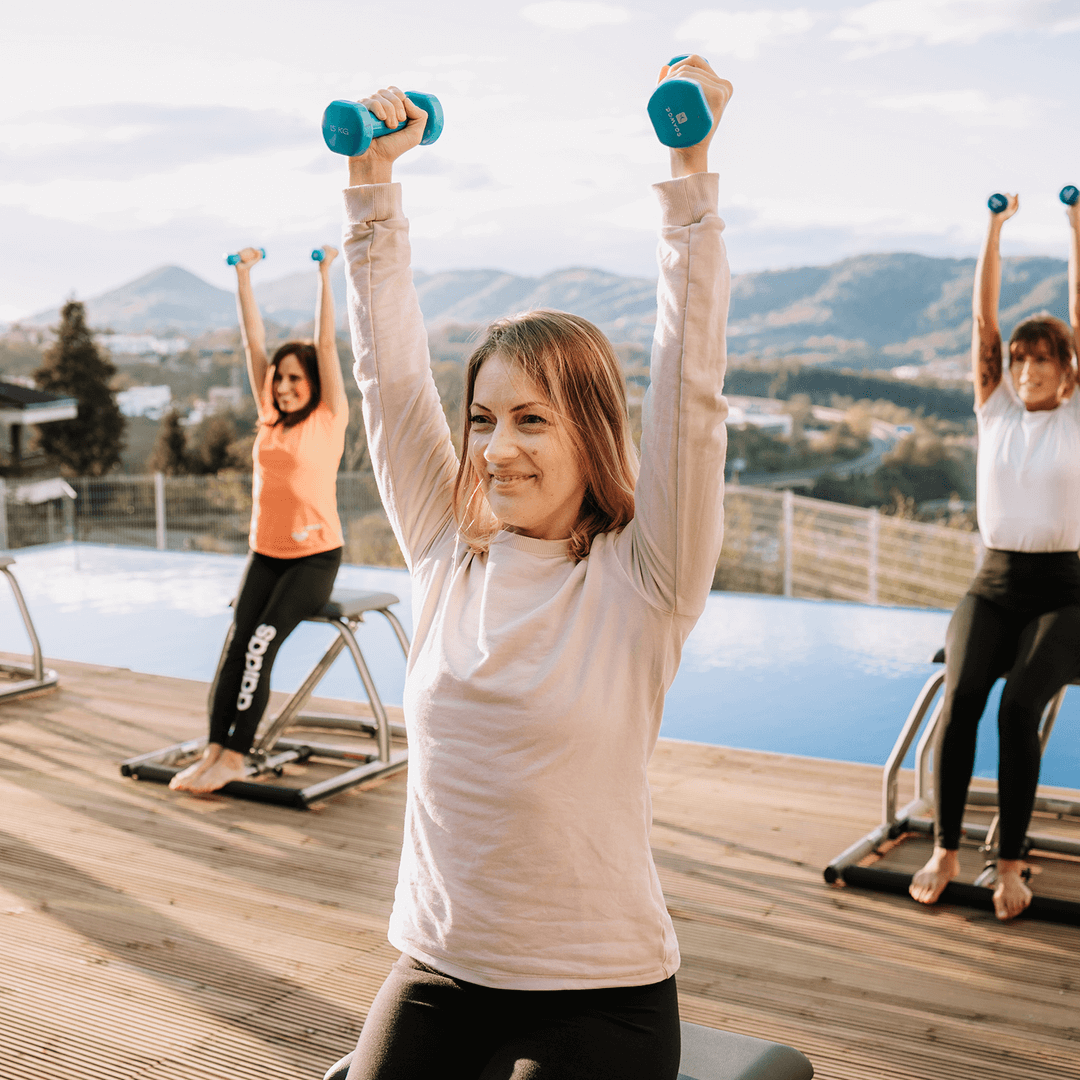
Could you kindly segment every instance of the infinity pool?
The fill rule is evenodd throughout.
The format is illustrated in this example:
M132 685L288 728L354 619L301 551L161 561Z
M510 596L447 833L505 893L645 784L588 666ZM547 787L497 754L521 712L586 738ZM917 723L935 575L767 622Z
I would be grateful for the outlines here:
M942 643L950 613L714 592L685 648L681 668L667 698L662 734L668 737L727 746L883 765L918 691L935 667L926 661ZM212 679L244 562L244 557L85 545L54 545L16 551L14 570L25 596L46 656L208 681ZM1042 782L1080 789L1080 687L1068 693L1043 765ZM374 615L357 635L385 701L400 702L405 663L384 619ZM273 689L294 690L334 633L328 626L302 625L281 649L272 677ZM402 599L397 612L408 630L410 583L405 571L343 565L337 581L341 587L392 592ZM0 651L25 653L29 647L9 589L0 582ZM363 696L349 659L341 657L317 691L331 697ZM996 727L989 715L981 730L975 772L983 777L997 774ZM996 713L997 690L989 707Z

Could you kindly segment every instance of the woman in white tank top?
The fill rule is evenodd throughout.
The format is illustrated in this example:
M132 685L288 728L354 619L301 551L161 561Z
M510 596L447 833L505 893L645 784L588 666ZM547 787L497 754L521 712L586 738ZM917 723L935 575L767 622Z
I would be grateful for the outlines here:
M1063 685L1080 675L1080 406L1074 356L1080 336L1080 204L1068 208L1071 236L1068 277L1070 328L1046 312L1018 324L1009 342L1009 369L1003 374L1001 337L997 321L1001 274L999 240L1002 226L1019 208L1018 198L1010 195L1004 211L992 214L974 279L972 360L979 439L977 472L978 520L987 556L969 591L955 611L947 632L944 707L935 754L935 852L914 878L909 892L918 901L933 904L959 870L958 852L963 812L974 761L977 728L995 679L1006 676L999 714L999 797L1001 836L994 900L996 916L1005 921L1021 913L1032 900L1022 856L1040 770L1039 722L1046 704Z

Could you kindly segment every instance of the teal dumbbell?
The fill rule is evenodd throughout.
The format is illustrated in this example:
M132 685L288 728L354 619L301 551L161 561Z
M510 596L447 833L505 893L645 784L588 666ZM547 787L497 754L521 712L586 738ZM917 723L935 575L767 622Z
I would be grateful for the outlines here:
M233 266L241 262L241 257L239 253L233 253L226 256L226 261L228 265ZM259 248L258 250L262 259L266 259L266 254L265 249Z
M987 205L990 210L995 214L1000 214L1008 207L1008 199L1003 195L999 193L995 193L989 197Z
M660 142L664 145L676 148L688 147L700 143L709 133L713 125L713 116L700 85L690 79L670 78L660 83L650 97L647 108L649 116ZM688 57L681 55L670 59L669 67Z
M311 258L313 261L320 262L324 260L325 254L322 248L318 248L311 251Z
M1075 205L1080 198L1080 189L1074 185L1067 185L1060 190L1059 197L1061 202L1068 206Z
M388 127L358 102L335 100L324 111L322 123L322 134L327 147L333 152L347 156L359 156L367 150L372 140L402 129L406 124ZM436 141L442 133L444 122L443 111L439 100L433 95L416 92L406 92L406 97L428 115L420 145L428 145Z

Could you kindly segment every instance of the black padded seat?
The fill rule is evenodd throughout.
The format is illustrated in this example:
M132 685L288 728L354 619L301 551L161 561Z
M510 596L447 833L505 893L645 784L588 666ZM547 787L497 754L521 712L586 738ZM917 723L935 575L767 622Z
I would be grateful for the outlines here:
M318 613L318 617L335 620L343 618L354 619L369 611L375 611L391 607L400 601L394 594L343 589L334 589L329 602L322 607Z

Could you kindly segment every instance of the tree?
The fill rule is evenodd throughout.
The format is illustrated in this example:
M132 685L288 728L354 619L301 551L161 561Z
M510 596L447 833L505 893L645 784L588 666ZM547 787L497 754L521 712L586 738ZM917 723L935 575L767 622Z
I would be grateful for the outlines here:
M232 449L237 437L236 428L231 418L226 415L215 414L209 417L200 424L197 448L191 456L192 471L203 474L216 474L222 469L234 467L237 463Z
M72 420L54 422L41 426L39 439L41 447L58 465L63 473L74 476L100 476L119 464L124 444L125 420L109 387L117 369L98 348L86 323L84 304L69 300L63 307L56 340L44 353L42 365L34 374L39 389L75 398L78 403L77 417Z
M186 435L181 425L179 416L175 409L170 409L161 420L153 449L145 465L151 472L160 472L169 476L188 475L191 471L187 449Z

